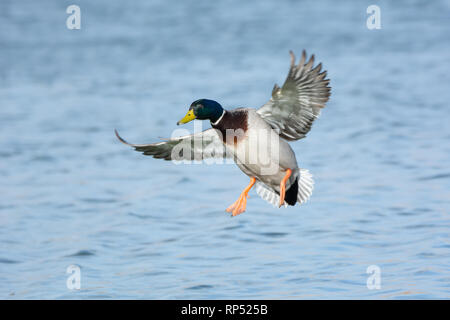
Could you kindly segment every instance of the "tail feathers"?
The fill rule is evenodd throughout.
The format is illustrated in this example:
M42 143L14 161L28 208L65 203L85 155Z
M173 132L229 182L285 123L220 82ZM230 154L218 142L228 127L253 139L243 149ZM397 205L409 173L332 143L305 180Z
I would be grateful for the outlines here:
M308 200L312 193L314 185L314 180L313 182L312 174L306 169L302 169L301 167L298 185L297 201L301 204L304 203Z
M255 185L255 188L257 193L261 198L265 200L271 204L275 207L278 207L280 198L278 193L271 188L265 184L259 181L257 181ZM286 207L289 205L285 201L284 206Z
M284 206L286 207L289 205L295 205L297 201L301 204L306 202L312 194L314 182L312 176L307 169L300 169L300 174L296 181L295 186L294 184L288 189L286 193ZM260 181L256 181L255 188L258 195L265 200L270 203L275 207L279 207L279 194L271 188Z

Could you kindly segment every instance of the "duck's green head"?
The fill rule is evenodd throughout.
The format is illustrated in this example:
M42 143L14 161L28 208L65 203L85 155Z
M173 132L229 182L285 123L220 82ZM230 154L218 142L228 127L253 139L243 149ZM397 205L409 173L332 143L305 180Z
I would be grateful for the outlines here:
M184 118L177 122L177 125L187 123L195 119L204 120L209 120L212 122L216 122L222 115L224 111L221 105L217 102L213 100L205 99L200 99L193 102Z

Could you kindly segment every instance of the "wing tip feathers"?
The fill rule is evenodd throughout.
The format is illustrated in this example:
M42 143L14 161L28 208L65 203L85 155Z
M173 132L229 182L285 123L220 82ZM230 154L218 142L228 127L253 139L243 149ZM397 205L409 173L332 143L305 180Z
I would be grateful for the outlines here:
M117 130L118 129L114 129L115 134L119 141L126 145L131 146L132 146L132 145L122 138L119 134Z

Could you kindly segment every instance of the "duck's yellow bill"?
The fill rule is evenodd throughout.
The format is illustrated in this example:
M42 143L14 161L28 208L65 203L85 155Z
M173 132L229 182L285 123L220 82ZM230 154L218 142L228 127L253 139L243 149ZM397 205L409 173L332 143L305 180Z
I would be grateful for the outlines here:
M177 122L177 125L182 124L188 123L189 122L195 119L196 119L196 117L192 109L190 109L185 116L181 120Z

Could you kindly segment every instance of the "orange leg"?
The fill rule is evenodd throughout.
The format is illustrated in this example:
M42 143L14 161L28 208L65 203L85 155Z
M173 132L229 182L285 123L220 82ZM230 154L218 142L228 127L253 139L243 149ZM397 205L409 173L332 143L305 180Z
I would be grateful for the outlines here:
M236 201L225 210L228 212L232 212L232 215L235 216L244 212L246 208L247 198L249 198L248 193L253 186L257 180L253 177L251 177L251 180L249 184L244 190L239 197L237 201Z
M286 183L291 175L292 174L292 170L287 168L285 176L282 180L280 184L280 198L279 207L281 207L284 203L286 188Z

